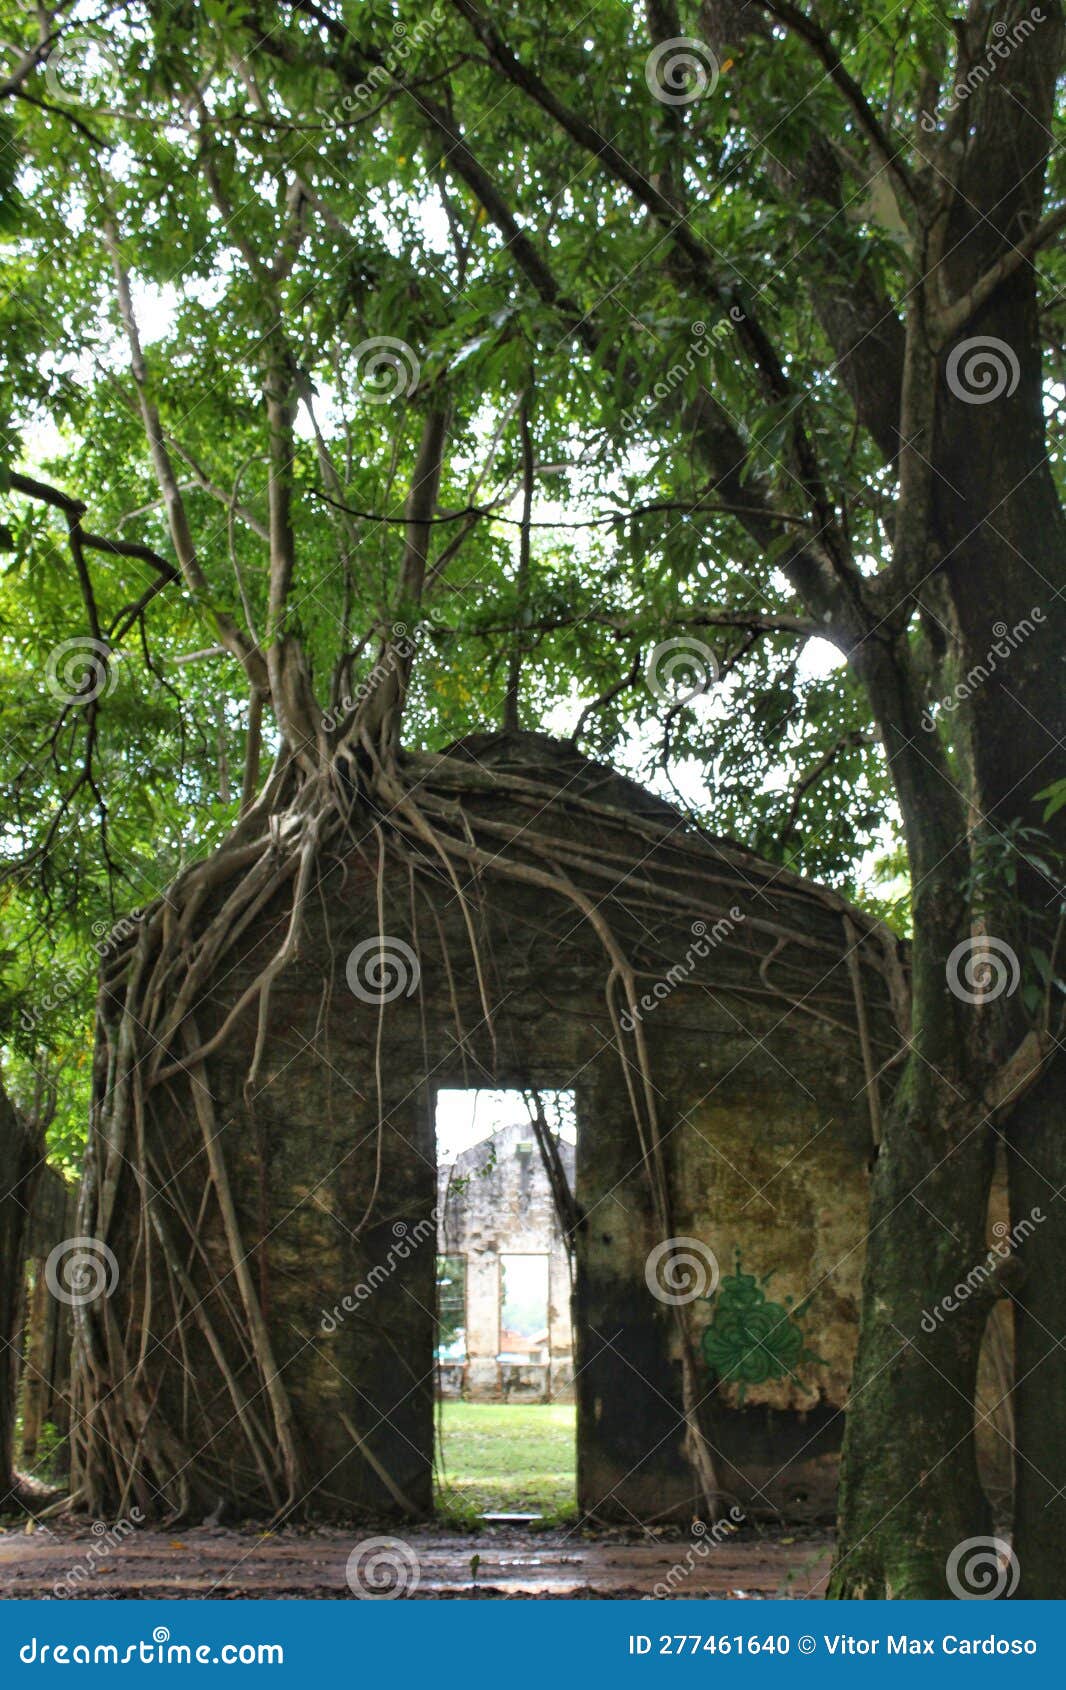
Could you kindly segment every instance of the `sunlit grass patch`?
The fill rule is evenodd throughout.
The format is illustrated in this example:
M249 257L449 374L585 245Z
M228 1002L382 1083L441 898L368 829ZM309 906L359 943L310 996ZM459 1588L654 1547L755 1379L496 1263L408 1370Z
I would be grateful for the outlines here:
M549 1520L572 1518L576 1514L575 1409L573 1404L516 1405L446 1402L438 1406L439 1421L437 1511L455 1524L474 1523L484 1512L539 1512Z

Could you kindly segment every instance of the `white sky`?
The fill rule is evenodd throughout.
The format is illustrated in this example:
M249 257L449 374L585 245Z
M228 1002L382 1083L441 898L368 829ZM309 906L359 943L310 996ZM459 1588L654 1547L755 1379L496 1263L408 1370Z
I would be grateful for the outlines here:
M437 1092L436 1123L438 1159L441 1164L450 1164L461 1152L503 1127L528 1120L529 1116L524 1097L521 1091L442 1089ZM562 1109L561 1137L573 1144L576 1138L571 1093L541 1091L549 1125L556 1125L556 1104Z
M671 766L672 785L656 772L649 781L645 768L653 737L651 728L632 730L612 759L625 772L642 779L670 803L680 796L697 811L705 805L707 770L699 760L686 759ZM132 282L133 303L142 341L147 347L173 330L179 295L174 283L159 286L136 278ZM581 520L601 509L604 498L581 486L579 473L566 498L536 498L534 515L538 522ZM826 640L808 639L799 655L797 669L800 680L824 676L845 663L841 653ZM62 436L44 416L24 434L23 449L30 470L62 450ZM568 738L587 700L574 688L545 714L543 731ZM705 717L722 716L735 707L734 690L740 686L735 676L728 682L691 701L688 708ZM446 251L449 237L443 210L430 198L421 208L424 235L430 248ZM335 392L327 382L320 380L316 414L327 435L339 424ZM120 369L125 367L126 352L117 335L97 353ZM79 362L75 360L69 373L88 384L93 378L93 360L88 354ZM487 1103L478 1106L476 1121L460 1148L482 1136L481 1121L489 1122ZM312 438L311 422L300 406L295 429L302 438ZM516 1118L513 1103L498 1105L511 1113L484 1126L485 1133ZM500 514L516 515L521 501L517 488L509 505ZM777 773L775 783L786 788L792 775L785 765ZM188 291L211 291L211 283L183 282ZM382 232L400 238L382 211ZM886 820L885 849L892 843L893 828ZM861 870L864 877L872 870L872 855ZM637 453L629 466L638 470L643 466ZM518 1101L518 1119L524 1114L519 1094L513 1094ZM500 1099L504 1094L486 1092L478 1095ZM516 556L518 540L512 533Z

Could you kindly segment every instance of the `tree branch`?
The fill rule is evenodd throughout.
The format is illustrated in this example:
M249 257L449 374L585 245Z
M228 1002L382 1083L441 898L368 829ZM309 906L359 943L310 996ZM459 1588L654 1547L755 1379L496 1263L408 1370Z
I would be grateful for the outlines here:
M879 160L901 189L912 218L919 208L918 193L909 167L882 126L860 86L845 68L836 48L827 32L788 0L755 0L756 3L809 45L850 107L861 130L866 136Z
M942 348L958 335L976 313L1008 279L1042 247L1052 241L1066 226L1066 204L1051 212L1024 237L991 265L961 297L935 312L930 326L938 349Z
M480 12L472 0L452 0L452 4L466 19L502 74L531 97L572 139L598 161L661 223L689 274L706 296L715 298L732 319L740 345L767 395L774 403L791 403L795 408L789 415L791 441L798 479L817 516L827 547L834 552L838 570L844 570L847 549L838 531L832 507L824 487L817 455L798 414L802 396L796 395L774 345L753 313L741 302L735 285L716 276L713 256L666 195L654 186L607 137L553 93L541 77L512 52L493 23Z
M796 783L788 813L778 836L778 847L783 847L795 831L805 795L821 778L837 759L842 751L872 742L872 736L864 730L851 730L838 738L809 768Z
M535 468L531 424L532 394L528 390L523 396L520 414L520 426L523 473L523 499L519 538L519 557L516 586L518 617L520 621L528 589L531 558L531 541L532 505L535 483ZM504 731L518 731L522 656L521 633L516 630L508 660L508 673L502 724Z
M267 690L269 683L262 654L248 643L228 613L215 606L199 560L157 407L148 392L147 370L134 312L128 274L122 261L115 223L106 219L103 238L111 256L121 315L131 353L131 367L150 453L167 514L171 537L182 574L195 600L206 608L225 646L244 668L251 683Z

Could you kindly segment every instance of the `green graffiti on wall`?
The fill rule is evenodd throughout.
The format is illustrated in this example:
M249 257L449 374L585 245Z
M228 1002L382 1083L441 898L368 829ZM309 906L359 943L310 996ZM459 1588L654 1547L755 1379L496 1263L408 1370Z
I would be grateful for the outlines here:
M739 1251L733 1275L723 1276L715 1293L708 1299L714 1314L701 1339L701 1351L707 1367L724 1383L738 1383L741 1402L748 1386L792 1377L798 1384L797 1369L808 1364L824 1365L823 1359L809 1348L801 1323L809 1305L805 1301L793 1309L791 1296L782 1303L768 1301L765 1288L773 1275L769 1273L759 1280L753 1275L742 1273Z

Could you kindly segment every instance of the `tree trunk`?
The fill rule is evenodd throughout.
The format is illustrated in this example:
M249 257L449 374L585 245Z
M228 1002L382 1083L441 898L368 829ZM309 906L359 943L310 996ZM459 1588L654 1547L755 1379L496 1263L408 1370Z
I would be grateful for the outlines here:
M1016 1236L1026 1222L1032 1229L1017 1246L1026 1273L1014 1292L1016 1485L1013 1545L1021 1574L1016 1595L1027 1598L1066 1598L1066 1562L1062 1556L1066 1536L1066 1306L1062 1295L1066 1277L1066 1225L1066 1102L1062 1061L1020 1105L1012 1122L1008 1159L1012 1226Z
M1062 994L1048 985L1039 959L1050 959L1052 977L1065 974L1062 921L1066 810L1044 825L1039 793L1065 772L1066 692L1063 670L1063 593L1066 588L1066 525L1048 459L1035 273L1026 264L964 331L992 347L1007 384L1000 398L982 405L946 396L937 458L943 472L938 521L948 552L945 567L957 616L957 671L973 695L966 701L976 830L1004 865L983 914L985 930L1013 953L1014 980L999 1003L1001 1060L1031 1030L1061 1036ZM1066 1063L1060 1048L1052 1067L1006 1117L1012 1231L1025 1272L1015 1296L1016 1491L1013 1548L1020 1574L1018 1595L1066 1597L1066 1567L1062 1555L1066 1509L1066 1363L1063 1288L1066 1283L1066 1140L1063 1133ZM982 169L965 174L952 263L973 269L993 262L1037 218L1061 35L1058 8L1050 8L1038 36L1004 66L1004 75L1022 78L1013 99L988 100L981 120L987 137Z
M25 1299L25 1262L27 1234L34 1192L42 1165L43 1147L28 1124L17 1113L4 1092L0 1088L0 1488L0 1510L18 1489L14 1468L14 1438L18 1387L21 1369Z
M921 1326L922 1315L987 1263L986 1214L993 1145L1009 1124L1013 1227L1038 1208L1050 1217L1021 1244L1027 1269L1016 1305L1017 1508L1013 1547L1027 1595L1063 1595L1062 1500L1050 1500L1066 1482L1066 1353L1062 1348L1061 1287L1066 1280L1066 1232L1058 1215L1066 1165L1060 1124L1062 1080L1051 1075L1010 1110L994 1111L988 1097L1023 1038L1041 1030L1043 1015L1032 1007L1034 951L1054 954L1062 886L1026 859L1053 855L1064 834L1036 848L1020 829L1041 827L1037 792L1062 773L1066 696L1062 683L1062 590L1066 583L1066 534L1047 458L1035 271L1024 263L965 324L938 361L930 544L937 562L917 594L945 649L940 704L928 703L955 743L956 762L939 771L945 801L968 807L969 842L957 855L956 884L964 906L938 936L935 885L951 888L922 837L921 812L941 801L934 787L908 789L908 759L889 752L903 809L915 892L915 1033L920 1059L905 1081L876 1173L861 1340L845 1444L840 1542L832 1592L837 1595L937 1596L947 1594L946 1556L991 1525L977 1478L971 1429L978 1346L990 1301L972 1290ZM950 202L939 282L945 296L958 301L1040 218L1061 29L1060 10L1052 5L1039 30L1031 32L976 95L957 134L958 191ZM954 944L972 945L984 935L1001 963L945 1016L934 995L943 990ZM959 38L962 56L978 54L988 19L974 15ZM929 717L912 740L921 758L940 737ZM880 720L901 718L874 682L870 693ZM1029 10L1014 1L998 9L1006 27ZM950 1037L936 1049L927 1038L939 1018ZM865 1496L868 1473L877 1472L877 1496ZM926 1458L915 1478L914 1450ZM924 1090L937 1101L914 1106Z
M44 1273L44 1262L38 1259L34 1264L33 1287L27 1299L25 1324L26 1336L26 1359L22 1390L21 1458L31 1472L36 1463L50 1376L49 1353L50 1348L49 1295Z
M871 697L900 802L914 887L913 1028L907 1065L886 1120L874 1170L861 1322L842 1455L839 1535L830 1595L873 1598L936 1597L945 1594L947 1560L956 1544L986 1527L987 1509L976 1464L973 1405L985 1309L975 1300L941 1323L933 1312L984 1256L994 1140L981 1109L985 1065L966 1058L973 1013L949 988L947 960L970 921L964 881L968 854L966 805L948 775L940 741L921 730L922 695L905 637L895 643L864 641L853 659Z
M840 1541L830 1591L831 1597L926 1598L947 1595L946 1567L951 1548L970 1537L987 1533L991 1522L978 1476L972 1428L978 1357L986 1307L974 1298L948 1315L941 1302L983 1256L992 1155L991 1134L973 1129L974 1111L944 1098L931 1115L929 1097L911 1097L911 1076L891 1109L874 1176L860 1343L850 1396L842 1464Z

